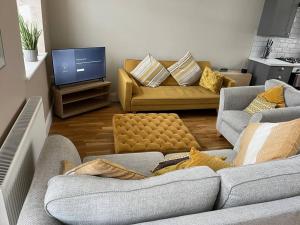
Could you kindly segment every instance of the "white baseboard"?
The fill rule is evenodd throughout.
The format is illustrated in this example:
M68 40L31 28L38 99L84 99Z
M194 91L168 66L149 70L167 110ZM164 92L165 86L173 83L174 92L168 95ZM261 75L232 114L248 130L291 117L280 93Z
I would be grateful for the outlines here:
M48 136L51 126L53 118L53 105L51 105L46 119L46 132L47 136Z

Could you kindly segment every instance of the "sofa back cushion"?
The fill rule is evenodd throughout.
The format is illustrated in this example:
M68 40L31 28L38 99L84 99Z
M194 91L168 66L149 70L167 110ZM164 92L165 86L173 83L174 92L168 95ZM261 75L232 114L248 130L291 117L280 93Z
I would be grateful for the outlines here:
M285 102L287 107L300 106L300 91L291 86L286 83L279 80L273 79L266 81L265 86L266 89L269 89L276 86L280 85L284 86L284 94Z
M141 62L141 60L131 59L125 59L124 63L124 67L125 71L129 73L134 69L135 69L137 65ZM170 76L160 85L163 86L179 86L175 79L171 76ZM211 68L211 63L208 61L199 61L197 62L203 72L206 66ZM169 68L172 65L178 61L169 61L163 60L165 61L159 61L165 68ZM198 86L199 84L200 78L199 80L195 82L194 86Z
M292 197L300 195L300 156L296 156L283 160L278 160L257 164L225 169L216 172L221 176L221 189L216 204L216 208L220 209L240 206L259 203Z
M193 168L176 171L163 175L140 180L122 180L88 176L58 176L51 179L48 184L48 189L45 198L44 205L47 213L64 223L69 224L95 224L99 225L116 224L131 224L162 219L184 215L198 213L212 210L219 191L220 178L217 174L207 167L195 167Z

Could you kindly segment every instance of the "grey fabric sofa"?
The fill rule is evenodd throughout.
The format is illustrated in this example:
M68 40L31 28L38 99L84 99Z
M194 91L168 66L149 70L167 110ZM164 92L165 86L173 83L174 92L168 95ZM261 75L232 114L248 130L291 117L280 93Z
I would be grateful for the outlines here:
M285 224L294 225L299 224L300 218L300 155L288 159L234 168L229 168L221 170L216 173L207 167L199 167L173 172L160 176L137 181L125 181L105 178L85 176L58 176L61 172L61 160L68 160L77 165L81 163L77 150L67 138L57 135L48 137L39 159L35 174L28 194L20 214L18 225L47 225L74 224L95 224L99 225L122 224L176 224L235 225L280 225ZM147 153L139 153L101 156L101 157L123 165L146 175L165 157L160 152L149 152ZM232 160L239 149L239 140L234 149L209 151L208 154L228 157L228 161ZM92 160L98 157L86 157L84 161Z
M293 87L283 82L278 80L273 79L266 81L265 86L258 86L238 87L222 89L220 95L220 102L217 121L216 125L218 132L222 135L234 146L244 128L245 129L249 122L280 122L292 120L300 117L300 92ZM258 94L263 92L267 89L278 85L282 85L285 87L284 94L285 99L287 108L280 108L269 110L254 114L253 116L243 111L254 99Z

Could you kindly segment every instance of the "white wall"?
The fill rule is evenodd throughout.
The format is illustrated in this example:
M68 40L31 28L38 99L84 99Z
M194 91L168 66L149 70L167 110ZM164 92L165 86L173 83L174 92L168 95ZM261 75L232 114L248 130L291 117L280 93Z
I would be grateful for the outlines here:
M48 0L50 29L52 48L58 48L100 46L107 46L107 53L108 79L112 81L115 85L117 69L125 58L142 58L149 52L159 59L180 59L189 49L197 60L209 60L217 67L240 68L249 56L253 39L258 25L263 6L265 0Z
M47 78L46 67L44 62L33 76L31 80L26 80L24 63L19 30L18 19L17 4L15 0L0 0L0 28L2 35L3 44L6 66L0 69L0 146L5 138L27 98L31 97L33 95L42 96L45 112L45 116L47 116L50 107L49 94L49 86ZM45 39L46 48L50 48L49 45L48 39ZM49 26L44 26L44 32L48 34L46 28Z
M18 112L22 106L25 101L25 69L23 60L19 30L18 25L17 10L16 1L8 0L1 0L0 7L0 27L2 35L3 46L5 58L6 65L0 71L0 147L3 140L13 122L16 117Z

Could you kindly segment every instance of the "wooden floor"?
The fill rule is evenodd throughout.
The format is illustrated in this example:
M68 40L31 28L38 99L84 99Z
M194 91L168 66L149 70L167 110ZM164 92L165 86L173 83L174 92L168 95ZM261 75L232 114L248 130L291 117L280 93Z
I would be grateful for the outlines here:
M92 155L97 155L114 153L114 142L112 128L112 115L118 113L123 113L123 112L119 104L115 104L102 109L63 120L55 117L50 130L50 134L60 134L65 136L72 140L79 152L81 157ZM216 110L192 110L190 111L182 111L174 112L179 115L203 148L207 150L216 149L231 148L231 145L222 137L218 137L215 129L216 119Z

